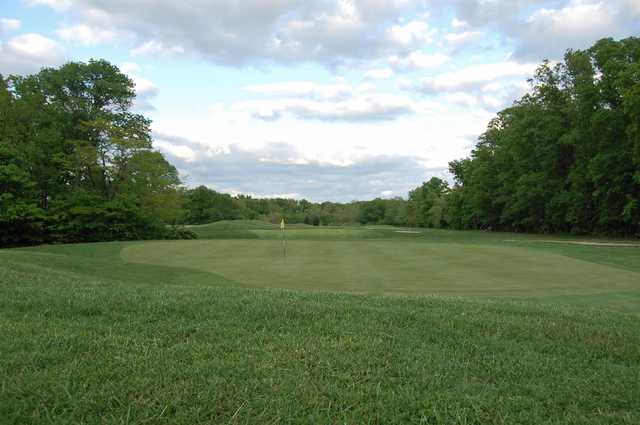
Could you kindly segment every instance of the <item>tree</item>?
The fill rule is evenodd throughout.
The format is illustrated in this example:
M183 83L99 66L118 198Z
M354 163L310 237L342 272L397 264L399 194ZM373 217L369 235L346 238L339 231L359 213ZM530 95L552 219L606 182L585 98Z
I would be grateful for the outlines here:
M407 205L407 221L409 225L421 227L433 227L438 228L444 225L445 197L449 189L447 183L441 179L433 176L430 180L424 183L419 187L409 192L409 199Z
M103 240L160 237L165 235L165 222L174 222L179 218L180 200L178 194L180 183L177 172L159 152L153 152L149 119L130 110L135 96L134 83L116 67L103 60L92 60L87 63L71 62L59 68L46 68L34 75L0 78L0 206L0 220L3 224L0 244L16 244L55 241Z
M531 91L508 108L500 112L480 138L469 159L449 163L456 183L449 197L447 219L451 225L460 228L498 228L517 231L544 232L601 233L628 235L640 234L640 123L640 39L631 37L620 41L605 38L586 50L568 50L562 63L552 66L546 61L540 66L531 81Z

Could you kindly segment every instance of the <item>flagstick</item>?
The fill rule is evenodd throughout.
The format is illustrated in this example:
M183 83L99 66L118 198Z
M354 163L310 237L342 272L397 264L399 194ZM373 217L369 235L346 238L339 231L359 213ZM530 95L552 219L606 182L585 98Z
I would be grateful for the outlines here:
M286 260L286 237L284 229L282 230L283 240L283 247L284 257Z
M286 241L285 226L284 217L283 219L282 217L280 226L282 234L283 250L284 258L286 261Z

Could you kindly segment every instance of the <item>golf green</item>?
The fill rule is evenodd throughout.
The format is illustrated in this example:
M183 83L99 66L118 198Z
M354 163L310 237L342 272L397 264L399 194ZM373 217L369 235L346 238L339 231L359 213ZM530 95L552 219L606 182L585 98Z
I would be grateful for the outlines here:
M488 295L492 296L547 297L573 295L581 296L638 290L640 275L636 272L570 257L557 252L505 244L428 243L423 240L387 239L383 240L288 240L286 258L279 240L217 240L150 242L125 245L120 254L126 262L177 267L214 273L242 286L354 292L362 293Z

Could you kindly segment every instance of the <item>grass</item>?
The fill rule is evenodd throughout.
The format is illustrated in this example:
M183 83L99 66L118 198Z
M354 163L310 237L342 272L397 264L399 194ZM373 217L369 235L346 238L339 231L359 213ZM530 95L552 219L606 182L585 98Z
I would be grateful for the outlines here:
M464 232L429 231L418 234L396 233L394 228L289 229L289 258L282 260L277 229L235 223L208 227L210 240L49 246L0 251L0 424L113 423L202 424L234 423L429 424L640 424L640 248L598 247L543 243L536 237Z

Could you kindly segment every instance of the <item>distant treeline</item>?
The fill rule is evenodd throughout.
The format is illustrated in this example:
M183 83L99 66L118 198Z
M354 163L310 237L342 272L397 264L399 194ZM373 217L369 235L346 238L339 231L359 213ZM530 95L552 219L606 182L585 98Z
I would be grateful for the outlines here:
M189 224L203 224L221 220L246 219L258 219L279 223L283 216L288 223L303 223L316 226L337 225L373 224L403 225L425 227L442 227L447 225L444 215L446 198L449 190L446 182L438 178L434 178L410 192L407 200L401 198L385 199L376 199L369 201L355 201L348 203L337 203L331 202L313 203L306 200L282 199L259 199L242 195L234 196L217 192L204 186L193 189L184 190L184 195L182 223Z
M284 216L288 222L316 225L385 224L427 227L638 236L640 232L640 39L633 37L618 41L603 39L587 50L568 51L562 64L542 63L531 82L531 92L498 114L478 141L469 158L450 162L453 186L436 177L409 192L408 197L346 203L313 203L305 200L263 199L219 193L203 186L192 189L184 188L174 167L152 145L148 119L130 111L135 95L133 82L108 62L69 63L59 68L45 68L36 75L0 77L0 245L130 239L194 237L180 224L199 224L228 219L265 219L277 223Z

